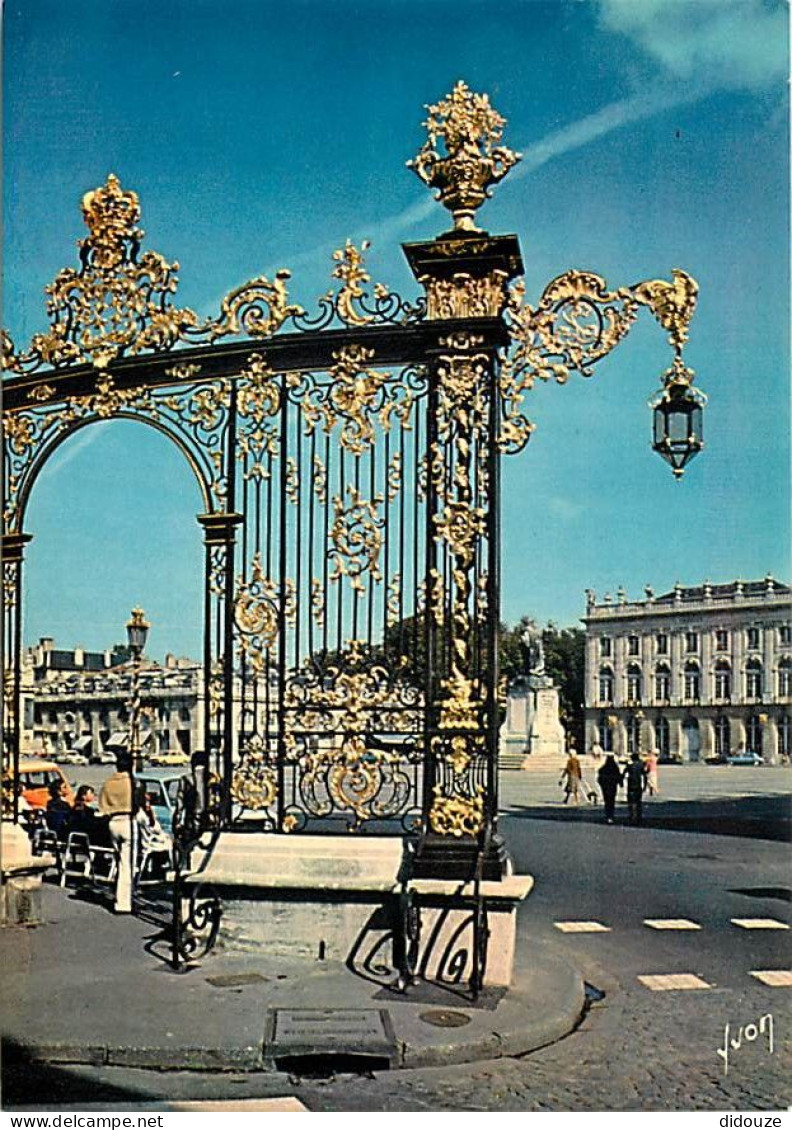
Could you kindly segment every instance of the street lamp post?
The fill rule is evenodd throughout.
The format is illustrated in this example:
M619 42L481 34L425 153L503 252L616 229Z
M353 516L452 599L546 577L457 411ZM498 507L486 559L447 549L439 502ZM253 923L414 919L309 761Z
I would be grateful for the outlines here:
M150 625L145 619L145 612L139 607L132 610L130 619L126 626L129 649L133 660L130 721L129 751L131 756L133 773L141 771L141 738L140 733L141 711L140 680L141 659L145 646Z

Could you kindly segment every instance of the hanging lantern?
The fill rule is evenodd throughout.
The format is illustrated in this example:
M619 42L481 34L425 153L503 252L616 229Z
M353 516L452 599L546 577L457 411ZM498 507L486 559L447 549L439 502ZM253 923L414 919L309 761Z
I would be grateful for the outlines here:
M144 650L150 625L145 619L145 614L142 609L136 608L132 610L130 621L126 625L129 649L134 655L141 656Z
M687 464L703 447L703 409L707 401L706 395L691 386L695 372L685 366L680 355L676 355L672 366L663 376L663 386L648 403L653 410L653 449L671 465L675 478L680 479Z

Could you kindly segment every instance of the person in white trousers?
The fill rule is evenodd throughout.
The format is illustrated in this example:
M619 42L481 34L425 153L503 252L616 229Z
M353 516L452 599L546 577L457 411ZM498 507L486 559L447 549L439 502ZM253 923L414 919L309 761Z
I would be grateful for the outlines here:
M118 854L118 866L115 895L115 912L119 914L132 912L133 815L131 770L132 766L131 754L121 752L117 758L117 770L105 783L100 793L99 806L101 813L109 817L109 827L112 844Z

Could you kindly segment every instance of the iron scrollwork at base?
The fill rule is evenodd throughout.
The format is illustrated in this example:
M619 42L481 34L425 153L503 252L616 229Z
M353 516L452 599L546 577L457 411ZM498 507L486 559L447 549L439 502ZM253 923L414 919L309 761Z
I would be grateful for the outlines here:
M177 969L182 963L188 964L202 959L214 948L219 930L222 913L222 902L216 890L209 884L191 885L189 895L182 899L173 945L172 962Z

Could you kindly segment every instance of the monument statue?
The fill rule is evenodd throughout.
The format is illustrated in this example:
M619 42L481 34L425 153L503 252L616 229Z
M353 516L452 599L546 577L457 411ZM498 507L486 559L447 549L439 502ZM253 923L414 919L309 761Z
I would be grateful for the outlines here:
M527 619L521 640L525 652L526 672L527 676L545 676L545 657L542 633L533 619Z
M501 735L501 764L510 767L555 767L563 756L565 745L565 732L559 718L559 692L547 672L542 630L533 618L525 618L520 638L523 656L524 674L513 680L508 693L506 719Z

